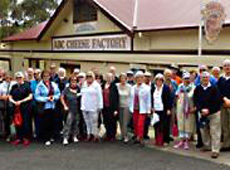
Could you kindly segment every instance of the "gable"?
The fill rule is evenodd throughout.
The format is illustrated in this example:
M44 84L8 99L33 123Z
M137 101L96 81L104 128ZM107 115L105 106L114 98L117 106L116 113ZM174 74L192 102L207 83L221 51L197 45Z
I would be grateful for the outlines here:
M50 37L63 36L76 35L81 34L85 34L113 32L118 32L122 31L119 27L108 18L98 9L97 10L97 20L84 22L74 23L74 19L77 20L74 16L75 11L73 3L74 3L74 0L69 0L69 1L56 19L48 31L43 38L44 39L49 39Z

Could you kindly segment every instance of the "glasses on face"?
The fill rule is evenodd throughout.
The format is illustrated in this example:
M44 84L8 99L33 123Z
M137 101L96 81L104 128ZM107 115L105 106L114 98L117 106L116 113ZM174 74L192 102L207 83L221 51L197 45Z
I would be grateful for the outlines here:
M91 78L93 77L89 75L87 76L85 77L87 78Z
M22 77L16 77L16 79L22 79Z
M205 69L201 69L199 70L203 72L204 71L208 71Z

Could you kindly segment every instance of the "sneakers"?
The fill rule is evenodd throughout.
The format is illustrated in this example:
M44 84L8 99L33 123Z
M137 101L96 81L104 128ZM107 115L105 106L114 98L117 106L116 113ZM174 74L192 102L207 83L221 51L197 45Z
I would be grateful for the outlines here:
M46 146L50 146L51 145L51 141L46 141L45 144Z
M28 139L24 139L23 142L23 146L26 147L30 145L30 141Z
M21 141L18 139L16 140L11 142L11 144L15 146L19 145Z
M219 154L220 153L214 152L212 152L211 157L211 158L216 159L218 158Z
M79 140L75 135L73 138L73 142L75 143L79 142Z
M63 141L63 145L68 145L69 143L67 138L64 138Z
M129 141L128 137L125 137L124 139L124 143L127 144Z
M184 143L184 148L185 150L189 150L189 145L187 141L185 142Z
M184 147L184 143L185 142L181 141L180 142L173 146L173 147L177 149L180 148Z

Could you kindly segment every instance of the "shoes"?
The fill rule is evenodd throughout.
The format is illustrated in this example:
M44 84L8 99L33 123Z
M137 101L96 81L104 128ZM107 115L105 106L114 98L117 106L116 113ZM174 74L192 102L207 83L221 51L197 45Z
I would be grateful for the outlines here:
M96 142L99 142L99 138L98 137L94 137L95 138L91 141L98 143Z
M196 148L202 148L203 146L203 144L198 143L196 146Z
M220 151L223 152L230 151L230 148L221 148Z
M16 140L11 142L11 144L15 146L19 145L21 141L18 139Z
M214 152L212 152L211 157L211 158L216 159L218 158L219 154L220 153Z
M30 141L26 139L24 139L23 142L23 146L26 147L30 145Z
M51 145L51 141L46 141L45 144L46 146L50 146Z
M129 141L128 137L125 137L124 139L124 143L127 144Z
M184 143L184 148L183 146L184 150L189 150L189 145L187 141L185 142Z
M132 143L135 144L140 144L140 140L136 140Z
M185 142L181 141L180 142L173 146L173 147L177 149L180 148L184 147L184 143Z
M149 140L151 138L148 136L144 136L145 141L146 140Z
M73 138L73 142L75 143L79 142L79 140L75 135Z
M170 144L165 142L163 145L164 147L168 147L169 145Z
M63 145L68 145L69 143L67 138L64 138L63 141Z

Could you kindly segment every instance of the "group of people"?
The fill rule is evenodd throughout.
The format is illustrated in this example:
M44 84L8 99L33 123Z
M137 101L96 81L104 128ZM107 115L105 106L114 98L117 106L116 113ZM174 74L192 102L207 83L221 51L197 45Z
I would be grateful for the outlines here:
M125 143L130 141L142 145L144 144L144 139L149 139L149 127L154 126L155 145L162 146L168 146L170 142L178 136L180 140L175 142L174 148L178 148L189 149L189 143L196 135L197 141L197 147L199 147L204 151L212 150L211 158L217 158L221 149L226 150L230 150L230 60L226 59L223 63L223 74L219 67L215 67L209 72L208 67L204 65L200 65L197 73L195 69L188 72L183 70L181 78L177 73L176 69L165 69L163 73L158 73L154 76L148 71L140 71L134 72L130 71L117 75L115 66L111 66L105 75L100 74L98 69L94 69L85 73L76 68L67 79L65 68L57 68L55 64L51 64L49 70L44 70L29 68L25 73L21 72L17 72L13 78L1 68L0 73L0 134L14 145L18 145L21 143L25 146L29 145L32 138L43 141L45 145L49 146L56 140L61 139L63 144L67 145L70 141L77 142L80 140L97 142L101 140L112 141L117 140L117 126L119 122L121 135L120 139ZM105 128L105 134L99 137L99 132L103 124ZM16 134L12 136L14 128L16 130Z

